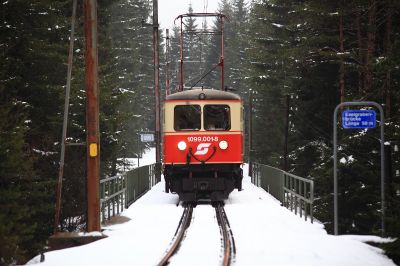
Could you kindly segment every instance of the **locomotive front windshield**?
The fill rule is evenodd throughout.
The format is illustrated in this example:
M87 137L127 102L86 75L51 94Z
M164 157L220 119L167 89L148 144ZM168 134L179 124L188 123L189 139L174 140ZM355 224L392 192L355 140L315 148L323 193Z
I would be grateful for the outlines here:
M230 107L227 105L205 105L204 108L204 129L207 130L230 130L231 126L230 121Z
M201 126L201 109L200 105L177 105L174 109L174 129L177 131L200 130Z

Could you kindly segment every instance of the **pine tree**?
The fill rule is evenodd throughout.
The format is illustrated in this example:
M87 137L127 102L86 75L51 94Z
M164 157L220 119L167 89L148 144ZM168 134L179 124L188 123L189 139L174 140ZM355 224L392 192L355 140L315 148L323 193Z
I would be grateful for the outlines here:
M29 244L34 238L37 225L28 222L32 217L34 211L25 204L27 191L24 183L28 181L33 170L32 161L29 157L27 152L25 138L27 127L25 121L26 104L22 103L15 99L8 98L4 91L4 87L0 86L1 90L0 115L0 211L0 265L9 264L24 260L28 254L27 249Z
M56 144L60 130L60 120L58 116L60 109L60 97L65 78L66 68L64 63L66 59L64 36L66 23L64 13L65 1L49 1L43 0L34 2L12 1L7 1L2 4L0 30L2 51L0 56L2 63L0 81L1 99L0 103L1 115L1 154L6 156L1 158L1 218L1 263L22 263L42 249L45 241L52 229L53 205L54 194L57 153Z
M171 93L177 92L179 90L180 82L180 48L179 50L180 44L180 29L179 27L175 25L172 30L170 38L170 67L171 83L170 87L171 89Z
M290 92L294 88L293 84L298 78L298 59L295 53L297 42L291 15L296 9L295 1L262 1L253 4L250 16L249 47L247 52L250 63L250 70L248 74L248 87L255 91L254 116L254 128L255 140L254 147L257 147L254 153L258 158L262 158L262 162L277 166L281 165L283 152L284 121L284 95ZM267 137L260 138L261 134ZM263 144L259 143L262 139ZM264 143L266 139L268 143Z
M246 95L248 90L245 81L247 70L247 64L246 66L247 59L246 55L247 41L248 13L246 5L244 0L235 0L232 4L232 15L227 22L232 28L230 35L226 35L226 41L227 43L225 56L227 81L229 82L228 86L230 86L242 95Z

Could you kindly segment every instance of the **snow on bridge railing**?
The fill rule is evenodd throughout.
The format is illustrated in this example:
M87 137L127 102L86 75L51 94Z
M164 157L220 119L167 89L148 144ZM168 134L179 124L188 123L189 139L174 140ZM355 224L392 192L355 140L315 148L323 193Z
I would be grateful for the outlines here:
M309 215L312 223L313 223L313 212L314 190L314 184L313 180L300 177L286 172L280 169L266 165L255 163L251 163L252 167L252 174L251 179L252 183L260 187L261 187L277 199L282 202L283 206L295 212L295 214L300 213L300 217L302 217L304 211L305 221Z
M115 176L100 180L100 191L101 217L101 221L104 222L121 213L126 208L127 208L158 182L155 175L156 164L151 164L134 169Z

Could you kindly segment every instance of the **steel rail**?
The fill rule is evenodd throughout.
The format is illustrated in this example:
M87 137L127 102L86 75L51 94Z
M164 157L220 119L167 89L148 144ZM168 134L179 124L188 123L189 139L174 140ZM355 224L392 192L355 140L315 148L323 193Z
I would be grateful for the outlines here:
M194 206L190 205L185 206L185 207L181 218L177 229L174 237L173 242L169 249L163 258L158 265L159 266L163 266L168 264L170 258L175 254L178 249L179 248L184 236L187 229L190 225L191 220L193 211L193 207Z
M223 244L224 248L222 265L227 266L231 264L234 258L234 256L236 252L235 244L231 228L230 227L225 211L221 203L214 207L216 211L216 216L220 227L221 233L223 237Z

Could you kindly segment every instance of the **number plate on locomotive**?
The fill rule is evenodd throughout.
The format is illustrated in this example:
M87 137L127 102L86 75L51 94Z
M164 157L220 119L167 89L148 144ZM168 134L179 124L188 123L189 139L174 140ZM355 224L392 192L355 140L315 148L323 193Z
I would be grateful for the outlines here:
M190 142L217 142L219 140L218 137L219 136L191 136L187 138L187 141Z

